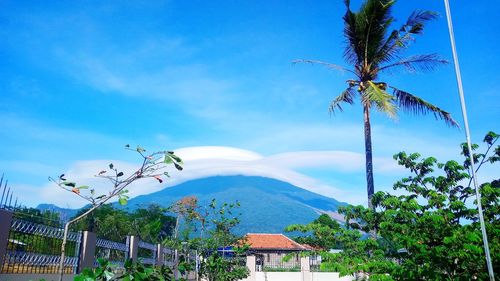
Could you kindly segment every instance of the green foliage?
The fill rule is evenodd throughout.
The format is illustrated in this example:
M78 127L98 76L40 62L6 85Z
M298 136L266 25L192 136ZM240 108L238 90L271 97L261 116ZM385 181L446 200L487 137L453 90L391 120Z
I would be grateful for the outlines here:
M62 223L59 212L55 212L48 210L43 211L35 208L25 207L20 207L15 210L14 214L14 218L20 219L22 220L54 227L60 227Z
M87 230L95 232L98 237L114 241L122 241L128 235L134 235L138 236L144 241L159 243L172 234L175 226L175 218L166 215L167 210L155 204L151 204L143 208L139 208L130 213L123 210L115 208L112 204L105 204L74 224L72 228L75 230ZM77 217L86 212L89 208L83 208L74 216Z
M287 268L283 268L269 267L264 267L262 271L265 272L300 272L301 270L300 266L296 266L298 267Z
M234 281L248 277L249 272L243 258L249 246L244 244L241 237L232 233L232 229L239 224L239 215L234 213L235 209L240 207L240 203L225 203L218 205L216 200L212 200L206 213L206 217L211 225L207 227L208 233L207 238L201 240L200 246L202 254L204 258L200 268L200 276L206 278L210 281ZM234 257L227 258L217 250L221 247L227 247L232 245L234 253Z
M415 279L462 280L487 279L487 274L475 197L475 191L471 186L471 178L469 174L470 160L468 153L462 151L466 159L462 165L453 160L441 163L432 157L422 158L417 154L398 153L394 157L399 163L411 171L413 175L403 178L394 185L394 189L403 189L406 195L396 196L381 192L377 193L373 200L374 205L378 208L376 214L381 216L381 220L377 223L380 235L398 247L406 249L407 253L401 257L400 269L393 275L401 280L410 275ZM490 246L495 272L499 273L500 253L499 224L500 188L497 179L482 184L480 190L481 198ZM477 170L486 163L496 164L499 147L494 148L499 136L491 131L485 138L486 152L474 154ZM359 213L352 216L363 220ZM480 147L475 145L475 149Z
M83 269L82 273L76 276L75 276L74 280L77 281L105 281L112 280L115 275L113 272L113 268L109 262L110 261L108 261L104 259L98 259L98 267L94 268L95 269L87 268Z
M198 205L197 197L191 196L182 199L175 203L170 209L178 215L178 221L183 220L183 229L179 230L180 236L175 235L173 239L168 239L163 243L167 246L181 250L185 247L196 250L203 257L200 262L199 276L210 281L230 281L242 279L248 276L248 270L246 266L244 256L249 247L242 242L242 237L234 234L231 230L239 224L239 214L235 214L234 210L240 206L239 202L233 203L224 203L220 205L214 200L206 207ZM186 261L184 264L181 256L178 267L179 271L187 271L192 270L193 265ZM232 247L233 252L230 256L226 256L218 250L223 247ZM192 233L198 226L200 229L200 236L196 238L192 238Z
M300 232L308 235L305 235L295 238L296 241L302 244L306 244L314 247L320 249L327 250L340 247L339 235L345 230L341 228L340 224L332 219L326 214L322 214L315 220L311 223L304 225L294 224L296 225L291 225L285 228L285 232Z
M332 236L324 237L317 234L318 224L314 222L308 225L290 226L290 230L303 230L310 233L310 237L324 244L334 241L344 251L336 254L321 252L322 262L320 270L338 271L342 275L366 275L372 280L484 280L488 278L474 190L471 186L471 178L469 173L470 163L467 151L461 151L466 160L461 164L454 160L440 162L434 157L423 158L417 153L409 154L402 152L394 156L400 165L409 170L411 174L396 182L393 186L395 190L401 190L400 195L393 195L387 192L379 192L374 195L372 202L375 209L369 209L362 206L352 206L340 207L339 211L346 219L345 228L332 228ZM500 178L481 184L480 192L486 226L495 274L500 275ZM500 137L496 133L489 132L484 139L486 147L485 153L474 153L477 170L487 164L497 164L500 159L500 146L494 146ZM361 239L361 233L373 233L368 239ZM476 150L480 147L474 144Z
M125 261L125 273L117 277L117 280L130 281L134 280L137 281L169 281L174 280L172 272L169 268L165 266L158 267L150 266L152 267L147 267L142 264L138 262L133 262L130 260Z
M215 253L210 253L206 258L201 265L200 271L200 275L206 278L210 281L234 281L246 278L249 273L248 268L245 266L247 265L235 263L235 260L233 259L226 258L219 254Z
M132 225L132 234L136 234L143 240L155 243L159 243L168 237L172 235L176 224L175 218L166 214L168 210L156 204L149 204L148 206L137 209L131 213Z
M149 267L145 266L139 262L132 262L131 260L127 260L124 265L124 273L120 274L115 273L114 266L104 259L98 259L99 266L93 269L87 268L84 269L81 274L77 275L74 279L76 281L106 281L110 280L137 281L173 281L172 271L169 268L164 266L158 267L151 266Z

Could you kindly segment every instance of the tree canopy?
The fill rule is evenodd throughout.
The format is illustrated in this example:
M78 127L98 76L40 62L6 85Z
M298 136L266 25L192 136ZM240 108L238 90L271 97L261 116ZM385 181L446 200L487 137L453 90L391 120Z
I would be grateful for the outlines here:
M338 212L345 216L345 228L341 226L333 236L321 236L317 234L318 224L314 222L304 226L292 226L294 230L305 230L312 231L312 237L321 243L338 243L344 252L336 254L323 253L324 258L322 266L347 274L369 273L370 279L401 280L484 280L488 278L474 190L471 186L470 159L466 149L461 150L465 159L462 163L452 160L441 162L433 157L422 157L417 153L408 154L402 151L393 158L411 174L396 182L393 187L400 195L395 195L388 192L377 192L373 198L374 209L357 206L340 207ZM495 274L500 275L500 178L494 178L481 184L480 192ZM474 144L474 159L477 163L477 172L486 165L497 165L500 160L500 146L496 144L500 136L490 131L484 138L485 152L478 153L479 146ZM377 231L376 239L360 239L362 234Z
M175 226L175 218L167 214L167 210L156 204L151 204L141 208L136 209L132 212L128 212L122 209L116 208L111 204L105 204L74 224L73 230L86 230L95 232L98 237L114 241L123 241L127 235L136 235L146 242L158 243L167 237L173 234L173 230ZM74 216L76 217L87 211L87 208L83 208Z

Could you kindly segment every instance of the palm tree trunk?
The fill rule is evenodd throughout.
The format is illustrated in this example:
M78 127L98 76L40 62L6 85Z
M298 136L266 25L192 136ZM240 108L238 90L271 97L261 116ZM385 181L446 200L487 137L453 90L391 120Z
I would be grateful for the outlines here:
M364 126L365 148L365 153L366 161L365 159L366 171L367 188L368 202L368 206L370 209L374 209L372 202L371 203L374 192L373 169L372 152L371 133L370 116L368 104L363 106L364 116Z

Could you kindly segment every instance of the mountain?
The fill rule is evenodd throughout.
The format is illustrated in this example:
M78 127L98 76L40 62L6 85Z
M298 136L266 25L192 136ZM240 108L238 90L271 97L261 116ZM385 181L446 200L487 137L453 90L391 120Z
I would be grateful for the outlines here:
M167 207L185 196L193 195L197 197L200 205L207 206L214 199L220 203L224 202L231 203L239 201L241 206L237 212L241 213L240 222L235 232L242 234L251 232L256 233L281 233L287 225L310 222L319 216L323 212L335 216L337 208L348 204L306 190L285 182L269 178L253 176L215 176L188 181L150 194L135 197L129 200L127 205L123 207L117 205L115 206L131 210L154 203ZM42 204L37 208L41 208L58 211L64 214L75 213L75 210L61 208L48 204Z
M225 202L229 203L239 201L241 205L239 210L241 222L236 231L241 234L250 232L279 233L287 226L291 224L311 222L323 212L334 214L338 207L347 204L328 197L323 196L275 179L253 176L216 176L193 180L146 195L139 196L129 200L126 208L132 209L152 203L156 203L168 207L178 200L189 195L197 196L200 205L208 205L213 198L220 202Z

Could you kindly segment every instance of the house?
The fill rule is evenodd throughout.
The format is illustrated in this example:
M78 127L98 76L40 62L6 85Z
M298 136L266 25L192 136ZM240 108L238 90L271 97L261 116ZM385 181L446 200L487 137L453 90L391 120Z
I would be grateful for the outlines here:
M306 251L310 251L311 248L298 243L286 236L282 234L252 233L248 233L245 237L245 243L249 245L249 254L256 256L256 265L257 271L279 269L287 269L300 271L300 253Z

